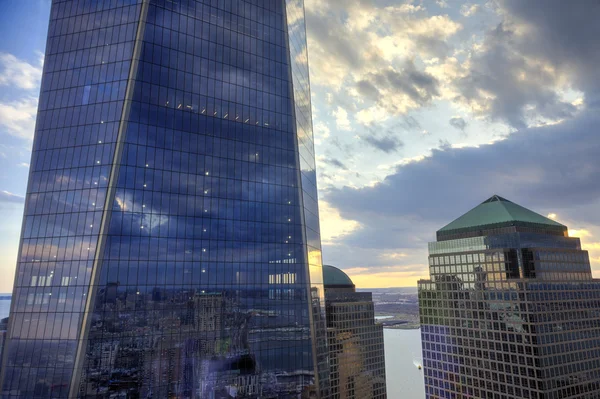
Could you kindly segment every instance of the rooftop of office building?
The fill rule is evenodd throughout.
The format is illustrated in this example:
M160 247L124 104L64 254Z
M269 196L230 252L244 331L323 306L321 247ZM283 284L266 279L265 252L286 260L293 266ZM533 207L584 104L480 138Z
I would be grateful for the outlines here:
M349 288L354 288L355 286L349 276L344 272L338 268L330 265L323 265L323 282L325 287L340 288L346 287Z
M438 240L442 238L448 239L457 238L457 236L466 234L470 236L474 233L478 234L486 230L510 227L520 227L530 229L536 229L551 234L566 235L567 227L561 224L497 195L493 196L437 231Z

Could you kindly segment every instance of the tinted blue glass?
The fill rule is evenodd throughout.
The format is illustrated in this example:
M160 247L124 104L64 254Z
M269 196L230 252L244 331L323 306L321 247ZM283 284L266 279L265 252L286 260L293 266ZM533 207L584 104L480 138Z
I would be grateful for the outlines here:
M67 397L78 345L78 339L102 222L108 183L131 60L134 36L140 9L136 1L120 1L111 2L55 1L52 6L50 24L22 233L6 347L0 379L3 398L16 397Z
M3 395L10 397L297 397L327 390L327 360L318 215L307 62L302 1L179 1L103 2L83 1L54 1L23 236L3 381Z
M2 377L3 397L67 397L70 388L81 396L118 394L192 397L219 396L236 387L238 395L283 397L316 389L313 339L323 345L322 284L307 67L296 55L306 53L303 21L295 17L303 4L288 4L288 19L283 1L257 2L201 2L165 3L54 1L53 6L17 277Z
M304 251L308 254L309 274L311 288L313 335L314 344L313 349L316 362L320 388L326 397L329 385L329 371L327 351L327 338L325 326L325 307L320 232L318 209L318 199L312 123L311 101L308 62L307 43L304 16L304 7L303 0L286 0L286 11L288 30L290 63L293 80L293 89L295 125L297 138L298 158L301 173L302 205L301 213L304 220Z
M169 4L151 1L148 8L135 84L105 248L91 322L88 345L80 394L133 391L142 396L221 397L234 387L240 395L284 397L315 389L311 296L317 302L316 313L321 315L322 281L316 277L313 292L309 292L309 264L320 269L320 241L307 242L306 226L299 155L300 134L307 135L306 121L294 123L296 91L291 91L295 69L290 66L284 2L257 3L231 2L217 9L206 3ZM309 97L304 86L301 101L306 102ZM316 187L307 190L316 199Z

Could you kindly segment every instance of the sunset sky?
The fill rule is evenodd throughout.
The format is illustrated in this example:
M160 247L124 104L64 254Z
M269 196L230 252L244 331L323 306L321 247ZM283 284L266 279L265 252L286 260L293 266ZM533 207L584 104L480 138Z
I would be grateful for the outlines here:
M567 225L589 251L594 271L600 271L600 30L600 5L595 2L551 0L494 0L479 2L441 0L403 1L381 0L305 0L308 36L324 262L343 268L360 288L414 286L417 279L427 277L427 242L435 240L435 231L495 193ZM50 6L50 0L0 1L0 92L0 293L12 290Z

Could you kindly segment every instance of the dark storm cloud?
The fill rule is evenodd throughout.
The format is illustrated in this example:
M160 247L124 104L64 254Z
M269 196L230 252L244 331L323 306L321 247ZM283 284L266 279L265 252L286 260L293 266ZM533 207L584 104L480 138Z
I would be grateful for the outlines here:
M433 96L439 95L439 83L436 78L430 74L418 70L413 62L409 61L404 65L401 71L390 69L384 70L375 74L369 74L371 81L381 89L388 89L393 93L400 93L405 94L415 102L422 105L430 101Z
M422 126L421 125L417 119L411 116L404 116L399 123L399 126L407 130L418 130L418 131L422 130Z
M434 237L434 232L491 195L498 194L541 213L555 212L575 220L581 220L591 223L600 223L600 215L594 210L600 198L600 164L597 160L600 153L600 138L597 133L600 117L591 111L582 114L575 119L561 124L526 130L502 141L476 148L446 148L433 151L432 155L421 161L400 166L381 183L361 188L328 189L325 193L325 200L340 211L342 217L358 221L364 228L343 239L345 244L379 248L398 248L421 247Z
M462 118L458 117L454 117L449 120L449 124L459 130L464 131L467 125L467 122Z
M528 0L497 0L500 22L485 33L484 39L471 49L469 43L462 47L468 55L456 55L458 61L443 72L429 78L416 63L422 78L413 79L410 65L392 70L383 65L372 74L361 76L362 81L355 89L363 96L384 106L392 113L391 93L403 93L420 106L429 105L442 90L440 81L459 95L449 100L461 106L470 105L475 116L504 123L521 130L502 141L476 148L453 148L450 142L442 140L429 157L419 162L403 163L381 183L360 188L328 188L322 198L339 210L343 218L359 221L361 228L339 239L336 245L325 245L324 255L328 258L335 257L355 265L378 264L377 256L388 251L422 252L425 261L427 242L435 239L435 231L494 194L499 194L541 214L558 213L559 220L578 228L600 225L600 139L598 135L600 96L600 1ZM584 92L584 106L579 109L562 96L562 89ZM464 119L454 118L447 123L463 131L467 125ZM531 128L532 120L541 123L565 119L561 124ZM377 138L389 134L380 128L366 137ZM445 43L437 43L437 52L445 53ZM451 67L459 69L453 76Z
M330 15L312 12L309 8L306 12L307 35L318 41L326 54L341 61L352 69L357 69L361 68L366 60L361 54L360 47L356 45L356 39L360 39L364 42L369 41L365 33L356 33L349 35L345 26Z
M461 94L460 98L471 104L485 109L485 113L493 120L503 121L516 128L521 129L527 127L525 110L526 106L533 107L533 111L540 116L552 119L566 118L572 115L575 110L574 105L561 101L556 92L557 76L546 69L544 64L527 62L526 55L515 49L515 43L518 39L515 35L513 26L505 24L500 24L493 30L488 32L484 41L484 51L476 53L472 57L469 70L467 75L457 80L456 84Z
M469 103L476 109L485 109L478 112L494 120L503 121L518 129L526 128L528 119L539 117L555 120L572 117L576 110L573 105L561 99L557 91L567 79L574 89L583 91L587 104L600 103L600 35L600 3L595 1L534 0L530 1L512 0L501 0L499 4L504 20L486 34L481 50L472 54L467 74L455 82L460 95L457 100Z
M344 170L348 170L348 168L344 163L339 160L335 158L327 158L323 159L323 162L327 164L335 167L340 168Z
M399 138L389 134L382 137L378 137L374 135L368 135L362 138L365 142L374 148L383 152L388 153L396 152L405 145Z
M378 89L371 82L364 80L360 80L362 81L357 82L356 87L357 91L363 96L377 101L382 97Z
M328 179L332 179L333 177L331 175L321 171L319 171L319 179L321 180Z
M420 50L431 57L444 58L451 52L452 48L447 41L441 39L436 37L428 36L418 36L414 38L417 45Z
M389 112L393 114L401 113L405 112L407 106L411 107L415 104L421 106L429 104L435 96L439 96L439 81L429 73L418 70L412 61L407 61L401 70L389 68L366 74L363 80L359 81L356 86L358 92L367 99L373 100ZM405 103L404 95L410 99L410 105Z
M574 86L586 93L586 97L591 103L599 100L598 96L600 92L600 46L600 26L598 22L600 18L600 2L592 1L533 0L529 1L511 0L504 0L501 4L506 13L518 24L523 24L529 28L526 37L516 45L522 53L541 58L565 72L569 74Z

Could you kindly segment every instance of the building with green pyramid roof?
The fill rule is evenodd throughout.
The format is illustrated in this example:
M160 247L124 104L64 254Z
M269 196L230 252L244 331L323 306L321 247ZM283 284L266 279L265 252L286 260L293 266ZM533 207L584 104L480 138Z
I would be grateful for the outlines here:
M569 237L566 226L497 195L494 195L437 231L437 241L429 243L429 265L430 279L418 281L424 377L427 398L533 398L537 399L566 398L600 398L600 281L592 278L588 252L582 249L579 237Z
M438 241L459 238L471 237L480 235L484 231L503 229L507 231L536 232L542 232L557 235L567 236L567 227L553 220L548 218L497 195L494 195L436 232Z

